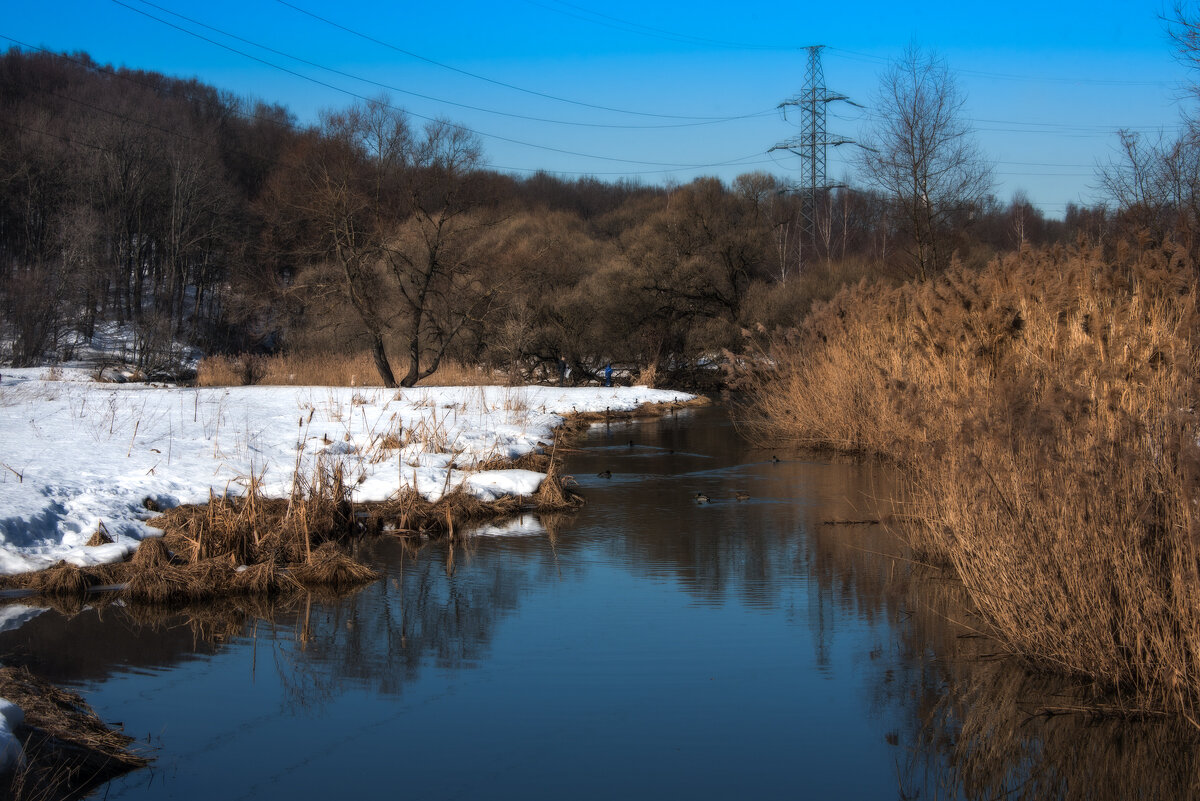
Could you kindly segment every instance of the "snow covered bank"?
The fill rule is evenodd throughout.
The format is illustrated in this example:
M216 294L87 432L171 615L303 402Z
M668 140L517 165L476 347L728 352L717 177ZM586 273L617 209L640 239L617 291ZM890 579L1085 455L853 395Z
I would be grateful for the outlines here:
M152 530L144 521L153 515L144 504L163 507L208 501L209 493L241 492L249 476L258 476L267 495L287 497L296 473L310 478L319 465L340 464L358 502L384 500L403 487L414 487L431 501L460 486L488 501L504 494L533 494L543 475L525 470L470 471L488 459L514 459L545 444L566 413L596 411L629 411L642 404L686 401L687 393L642 388L468 387L406 389L301 387L182 388L94 383L83 370L3 370L0 379L0 573L9 574L43 568L63 559L80 566L122 559ZM115 543L86 548L85 544L102 522Z
M24 712L19 706L5 699L0 699L0 773L5 773L19 767L24 757L23 747L15 732L24 723Z

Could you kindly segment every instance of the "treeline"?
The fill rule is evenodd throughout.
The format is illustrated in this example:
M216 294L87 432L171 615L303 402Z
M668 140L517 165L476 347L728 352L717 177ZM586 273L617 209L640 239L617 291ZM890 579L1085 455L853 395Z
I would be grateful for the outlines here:
M902 279L913 275L912 235L904 229L896 199L879 190L837 189L817 198L812 236L804 235L802 200L777 177L754 172L727 183L709 178L671 187L538 175L519 177L487 169L481 142L470 130L444 120L418 126L384 98L325 113L315 125L303 126L282 106L235 97L196 81L98 65L84 54L58 55L12 49L0 59L0 294L2 355L16 366L69 357L105 323L128 326L139 366L150 373L168 367L176 343L191 343L208 352L303 351L336 354L369 351L384 383L411 384L449 360L504 368L525 379L564 356L583 378L610 362L635 368L679 369L743 347L749 333L795 324L813 304L862 277ZM1070 208L1065 221L1048 220L1021 196L1006 204L990 197L944 215L931 235L966 265L982 265L999 252L1076 240L1104 246L1123 236L1123 219L1100 208Z

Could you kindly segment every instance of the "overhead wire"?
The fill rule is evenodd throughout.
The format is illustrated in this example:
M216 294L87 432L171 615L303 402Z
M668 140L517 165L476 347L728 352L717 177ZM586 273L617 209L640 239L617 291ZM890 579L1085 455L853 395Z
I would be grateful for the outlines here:
M1005 73L965 68L955 68L954 73L995 79L1025 82L1036 82L1114 86L1153 86L1165 88L1179 86L1181 82L1165 80L1146 80L1102 79L1076 76L1024 75L1013 73ZM835 46L827 46L826 50L851 60L866 61L871 63L890 64L894 62L892 58L859 52Z
M743 164L749 166L763 162L749 161L763 154L755 153L719 162L681 166L672 164L657 170L636 170L605 172L584 171L574 172L556 172L556 174L600 175L639 175L664 174L689 169L705 169ZM140 120L77 98L50 91L49 95L137 125L198 144L209 144L206 140L199 139L183 132L166 128L145 120ZM55 53L45 48L27 45L19 40L0 33L0 38L60 58L84 68L125 80L152 91L160 91L162 87L137 80L124 73L97 65L89 65L80 60L64 54ZM283 123L276 119L233 110L235 114L245 118L282 126L292 131L299 131L299 126ZM505 171L534 173L547 170L543 168L529 168L507 167L487 163L481 166ZM63 140L103 150L103 147L76 140ZM245 157L262 160L261 156L234 150ZM45 131L36 131L51 136L55 135Z
M390 91L437 103L473 111L522 120L558 125L582 127L632 130L678 128L710 125L771 115L775 112L774 108L744 114L713 118L689 118L694 121L640 125L564 120L521 114L478 106L425 94L354 74L289 53L241 36L164 7L148 0L136 0L143 4L202 28L243 43L314 68Z
M0 38L9 41L22 48L39 52L74 64L84 69L124 81L159 94L163 89L162 85L139 80L127 70L118 70L106 65L90 63L65 53L56 52L44 47L29 44L0 32ZM230 113L246 119L282 127L292 132L300 130L304 127L294 123L282 121L274 117L268 117L241 110L236 107L227 107ZM195 99L191 95L187 95L187 99Z
M422 99L476 111L544 123L600 128L646 129L684 127L753 118L770 114L773 110L726 117L710 117L660 114L605 106L539 92L445 64L324 17L285 0L276 0L279 4L318 21L426 63L502 87L559 102L616 113L689 122L659 125L622 125L550 119L489 109L423 94L368 79L280 51L174 12L147 0L135 1L241 42L330 73ZM502 136L451 122L455 127L489 139L564 155L659 169L612 172L560 172L556 174L646 175L733 165L779 164L778 159L749 161L762 153L727 160L698 164L644 161L579 152ZM623 25L625 30L711 46L772 50L792 50L797 48L708 39L646 26L560 0L548 0L560 9L527 0L533 5L600 24ZM1048 134L1071 138L1091 138L1113 134L1119 130L1151 131L1178 130L1178 126L1145 127L1043 123L977 118L969 122L1012 127L976 127L977 131L1029 134ZM276 64L160 18L118 0L112 2L155 21L269 67L360 100L371 100L357 93ZM1023 75L975 70L956 71L999 79L1137 86L1170 86L1173 82L1096 79ZM828 50L855 59L887 63L889 59L831 46ZM1000 172L1006 176L1079 176L1083 173L1042 173ZM1081 167L1086 166L1023 162L1010 162L1014 166ZM522 172L539 172L545 169L487 165L497 169ZM432 118L418 113L397 109L424 121Z
M441 122L459 130L486 138L563 155L644 166L684 169L703 169L712 166L722 166L728 160L709 164L692 164L646 161L586 153L534 143L484 131L457 123L442 120L394 106L388 103L380 103L386 108L431 122ZM169 27L269 67L365 102L380 102L353 91L304 74L238 49L156 16L120 0L110 0L114 3Z
M398 46L345 25L284 0L276 0L276 2L299 13L362 39L437 67L498 86L545 99L591 109L636 116L657 118L714 121L724 121L730 117L713 117L665 114L626 109L581 101L530 89L447 64ZM732 119L742 118L738 116Z

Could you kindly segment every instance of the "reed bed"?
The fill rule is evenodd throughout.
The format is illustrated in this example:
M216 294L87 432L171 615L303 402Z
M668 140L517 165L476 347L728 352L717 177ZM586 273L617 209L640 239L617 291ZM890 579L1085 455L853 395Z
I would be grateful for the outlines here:
M198 365L196 381L199 386L287 385L294 386L381 386L380 378L369 350L351 353L315 352L266 355L217 355L205 357ZM435 374L419 382L417 386L482 386L508 383L507 374L486 367L444 362Z
M1193 264L1171 249L1123 255L1117 262L1092 251L1056 249L1007 255L977 273L958 267L935 279L893 287L859 284L814 309L801 328L779 339L751 388L759 435L785 435L812 446L879 455L897 462L910 481L908 507L895 525L923 558L951 565L997 637L1033 663L1090 680L1131 708L1170 708L1200 722L1200 532L1195 513L1200 465L1197 408L1200 328Z

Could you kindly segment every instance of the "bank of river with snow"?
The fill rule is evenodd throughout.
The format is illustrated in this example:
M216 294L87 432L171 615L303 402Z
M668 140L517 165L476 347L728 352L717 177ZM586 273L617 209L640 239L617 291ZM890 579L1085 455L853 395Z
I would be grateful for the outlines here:
M61 559L80 566L120 560L131 553L142 538L158 532L145 522L154 514L147 508L206 502L210 493L241 493L254 476L267 496L288 497L298 476L307 481L319 470L340 466L356 502L383 501L404 488L414 487L430 501L459 486L487 501L505 494L529 495L536 491L544 475L529 470L478 470L487 461L512 459L545 446L566 415L578 412L629 411L647 403L681 402L692 398L685 393L637 387L426 387L398 390L364 387L260 387L194 388L98 383L81 370L3 370L0 387L0 573L11 574L48 567ZM101 524L115 542L92 548L84 545Z

